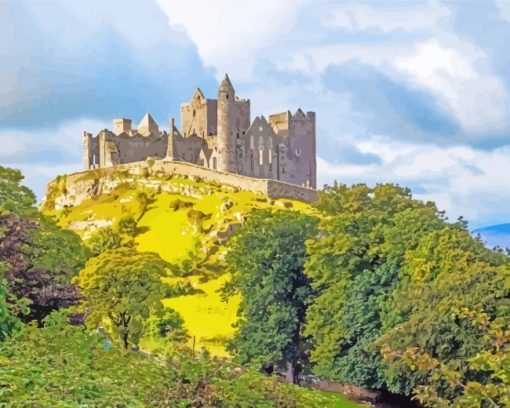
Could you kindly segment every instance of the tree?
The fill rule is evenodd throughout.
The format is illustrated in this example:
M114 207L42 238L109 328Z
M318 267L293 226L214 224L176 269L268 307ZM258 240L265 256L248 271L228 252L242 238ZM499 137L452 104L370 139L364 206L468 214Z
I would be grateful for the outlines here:
M242 298L238 313L239 317L238 330L229 347L240 363L252 363L269 370L274 366L286 370L288 382L296 382L300 367L306 359L306 344L301 337L301 333L305 312L311 293L309 279L303 274L303 266L306 259L305 241L316 234L317 218L296 212L285 211L274 213L267 211L258 211L249 219L248 223L235 234L231 240L226 258L226 262L233 278L225 289L226 296L239 292Z
M161 307L161 300L164 294L164 286L160 279L167 276L166 271L167 265L156 253L141 252L128 248L121 248L107 251L98 256L89 260L85 267L73 281L80 288L80 292L83 297L82 307L86 314L85 320L87 325L94 327L102 326L109 319L114 335L118 336L124 348L128 348L129 344L136 345L143 333L145 321L149 316Z
M318 236L307 243L309 257L305 269L316 295L307 310L305 334L312 338L311 360L316 374L365 387L383 389L408 396L419 385L430 385L424 374L384 359L379 351L382 346L399 351L415 348L454 367L471 381L482 381L481 374L470 369L467 359L488 346L479 329L449 315L452 309L466 307L472 310L485 309L490 318L500 317L508 320L510 307L507 280L510 273L510 259L502 254L487 250L480 241L472 238L463 219L449 224L433 203L414 200L409 190L393 185L378 185L372 189L362 184L351 187L336 184L321 191L318 207L323 213ZM434 385L440 398L453 399L458 391L440 379Z
M317 206L324 214L320 224L318 237L309 241L307 247L309 257L305 270L317 294L307 311L305 335L312 337L311 361L315 363L314 370L319 375L343 381L348 381L362 387L385 388L385 364L377 349L371 345L381 333L385 316L384 304L391 296L398 282L398 273L406 248L416 244L424 230L438 228L444 223L433 204L413 200L409 190L395 185L380 185L370 188L362 184L351 187L336 184L325 188L320 194L320 200Z
M22 321L18 316L24 315L28 310L25 299L15 299L8 291L7 282L3 277L5 270L4 265L0 263L0 343L8 337L14 332L18 330L22 327Z
M467 359L467 363L471 371L479 373L478 377L483 380L474 380L453 365L442 362L416 347L408 348L402 352L395 351L386 346L382 348L385 358L393 364L404 365L415 371L423 373L428 377L428 383L416 387L413 391L417 400L425 407L492 407L496 408L510 405L510 326L500 318L491 320L487 314L474 312L465 308L461 310L454 310L450 318L464 320L480 329L488 343L486 349L480 351ZM442 397L437 385L440 380L454 390L459 391L448 399Z
M19 170L0 166L0 213L4 212L27 213L35 211L36 198L34 193L27 187L22 185L21 183L24 177Z
M467 230L447 228L424 235L419 245L406 253L406 261L400 270L401 283L386 305L387 315L385 332L377 342L378 346L388 347L400 352L410 349L415 349L455 369L468 381L486 382L486 374L472 369L468 361L472 356L490 348L490 343L479 326L471 324L468 320L452 316L452 311L466 308L470 310L484 310L489 319L499 319L502 324L510 325L508 277L510 273L510 260L503 255L484 248L480 242L473 240ZM438 378L432 381L420 371L414 371L403 365L389 362L389 369L392 375L388 378L390 387L395 391L410 393L419 386L433 386L440 398L454 400L461 390Z
M40 323L49 312L73 303L77 300L76 290L70 283L70 279L82 268L89 254L82 245L79 236L74 232L63 230L50 218L40 213L35 207L35 196L28 188L20 184L24 178L18 170L0 167L0 262L4 264L8 290L16 298L26 298L30 300L30 313L19 315L25 321L36 319Z

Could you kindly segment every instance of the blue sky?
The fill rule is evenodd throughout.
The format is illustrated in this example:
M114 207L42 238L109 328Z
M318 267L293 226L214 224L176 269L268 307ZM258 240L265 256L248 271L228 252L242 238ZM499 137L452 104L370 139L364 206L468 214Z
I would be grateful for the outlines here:
M166 129L171 115L177 116L179 104L190 98L196 85L213 98L220 78L228 71L239 95L252 100L252 116L301 107L317 113L319 183L394 182L411 187L417 198L434 200L452 219L464 214L474 227L510 221L508 177L510 173L510 55L506 46L510 40L510 1L452 2L425 1L363 2L301 0L285 1L270 0L244 1L227 0L89 1L6 1L0 3L0 164L22 169L30 186L42 197L45 184L58 174L81 170L81 135L84 130L95 132L110 126L114 116L131 117L137 123L147 111Z

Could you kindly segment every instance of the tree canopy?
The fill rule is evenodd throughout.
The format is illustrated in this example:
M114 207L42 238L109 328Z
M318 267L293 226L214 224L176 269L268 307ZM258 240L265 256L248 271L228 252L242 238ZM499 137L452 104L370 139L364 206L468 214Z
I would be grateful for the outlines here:
M167 276L167 264L156 253L141 252L128 248L120 248L113 250L107 251L96 257L90 259L73 281L78 286L83 297L81 306L86 313L86 322L88 326L95 328L109 323L114 334L118 337L125 348L130 345L137 345L142 334L146 321L150 315L161 307L161 300L164 295L164 285L160 279Z
M243 296L238 313L239 317L238 330L230 346L230 350L235 353L237 360L243 363L253 362L262 367L269 368L274 366L287 370L288 380L295 382L297 371L305 358L305 348L300 334L304 319L305 310L311 294L310 282L303 272L304 263L306 259L305 241L316 234L317 219L297 212L280 212L258 211L252 215L247 224L231 241L226 259L232 278L226 292L238 292Z

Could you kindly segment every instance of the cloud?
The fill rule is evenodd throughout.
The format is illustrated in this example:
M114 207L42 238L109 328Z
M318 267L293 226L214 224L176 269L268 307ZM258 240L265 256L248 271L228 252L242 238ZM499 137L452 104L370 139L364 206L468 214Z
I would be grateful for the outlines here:
M193 43L186 34L170 27L166 16L156 4L151 2L121 1L96 2L95 7L88 2L18 2L0 2L0 62L2 69L0 80L0 122L3 127L52 127L63 121L80 117L96 117L110 120L116 116L133 116L135 120L149 110L157 120L166 123L171 112L176 112L184 96L189 97L196 85L212 89L215 85L212 73L203 68Z
M80 119L62 123L58 127L39 129L35 131L31 129L0 129L0 165L21 169L26 178L26 184L35 192L39 199L43 197L46 184L60 174L65 174L82 170L82 136L85 129L95 133L106 127L109 123L94 119Z
M268 0L247 1L227 0L220 1L200 0L188 1L158 0L158 3L166 13L173 27L180 27L187 32L196 45L201 58L206 65L216 68L218 80L226 72L231 72L231 76L242 80L249 79L260 49L266 48L268 44L278 42L279 37L291 31L296 13L302 5L310 2L310 0L295 0L291 2Z
M475 149L467 146L458 146L442 147L430 144L413 144L377 136L362 141L354 142L357 149L364 154L372 154L379 158L380 162L366 165L349 163L332 163L321 158L318 159L319 182L330 184L334 179L347 184L364 182L372 185L376 183L391 182L411 187L417 198L435 201L441 210L445 210L452 220L461 215L471 221L471 227L477 227L483 225L500 223L510 219L510 210L506 204L510 199L510 191L506 191L503 187L506 183L506 176L510 171L510 146L487 151Z
M499 132L508 128L508 95L503 83L497 75L484 73L477 70L475 64L479 64L484 57L479 51L472 56L462 55L458 50L442 47L435 38L424 43L418 44L414 54L399 58L394 61L394 66L408 76L409 80L423 86L437 96L439 102L445 110L450 111L467 133L491 132Z
M347 29L347 31L356 32L373 29L386 33L396 30L409 32L421 30L428 30L435 29L438 23L441 19L450 15L450 13L447 8L435 2L430 3L422 2L413 2L392 4L391 2L379 3L374 3L370 5L355 3L354 2L340 5L334 8L329 16L324 19L325 24L330 27ZM427 18L416 18L420 15L427 15Z

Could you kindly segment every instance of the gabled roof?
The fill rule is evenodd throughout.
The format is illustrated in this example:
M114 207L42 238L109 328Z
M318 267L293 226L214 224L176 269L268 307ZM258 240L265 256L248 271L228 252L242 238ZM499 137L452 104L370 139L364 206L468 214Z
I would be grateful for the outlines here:
M255 118L249 127L246 132L246 134L253 132L254 133L260 133L259 127L260 128L262 128L262 131L270 130L274 135L276 133L275 132L266 119L263 115L255 117Z
M302 108L298 108L298 109L295 114L294 117L294 118L299 119L303 119L305 118L305 114L304 113L301 109Z
M143 118L139 124L137 129L139 134L141 134L145 136L148 136L154 133L159 133L159 127L155 120L153 118L148 112Z
M201 99L205 99L205 97L203 93L200 88L197 87L194 93L192 98L195 99L195 97L199 96Z

